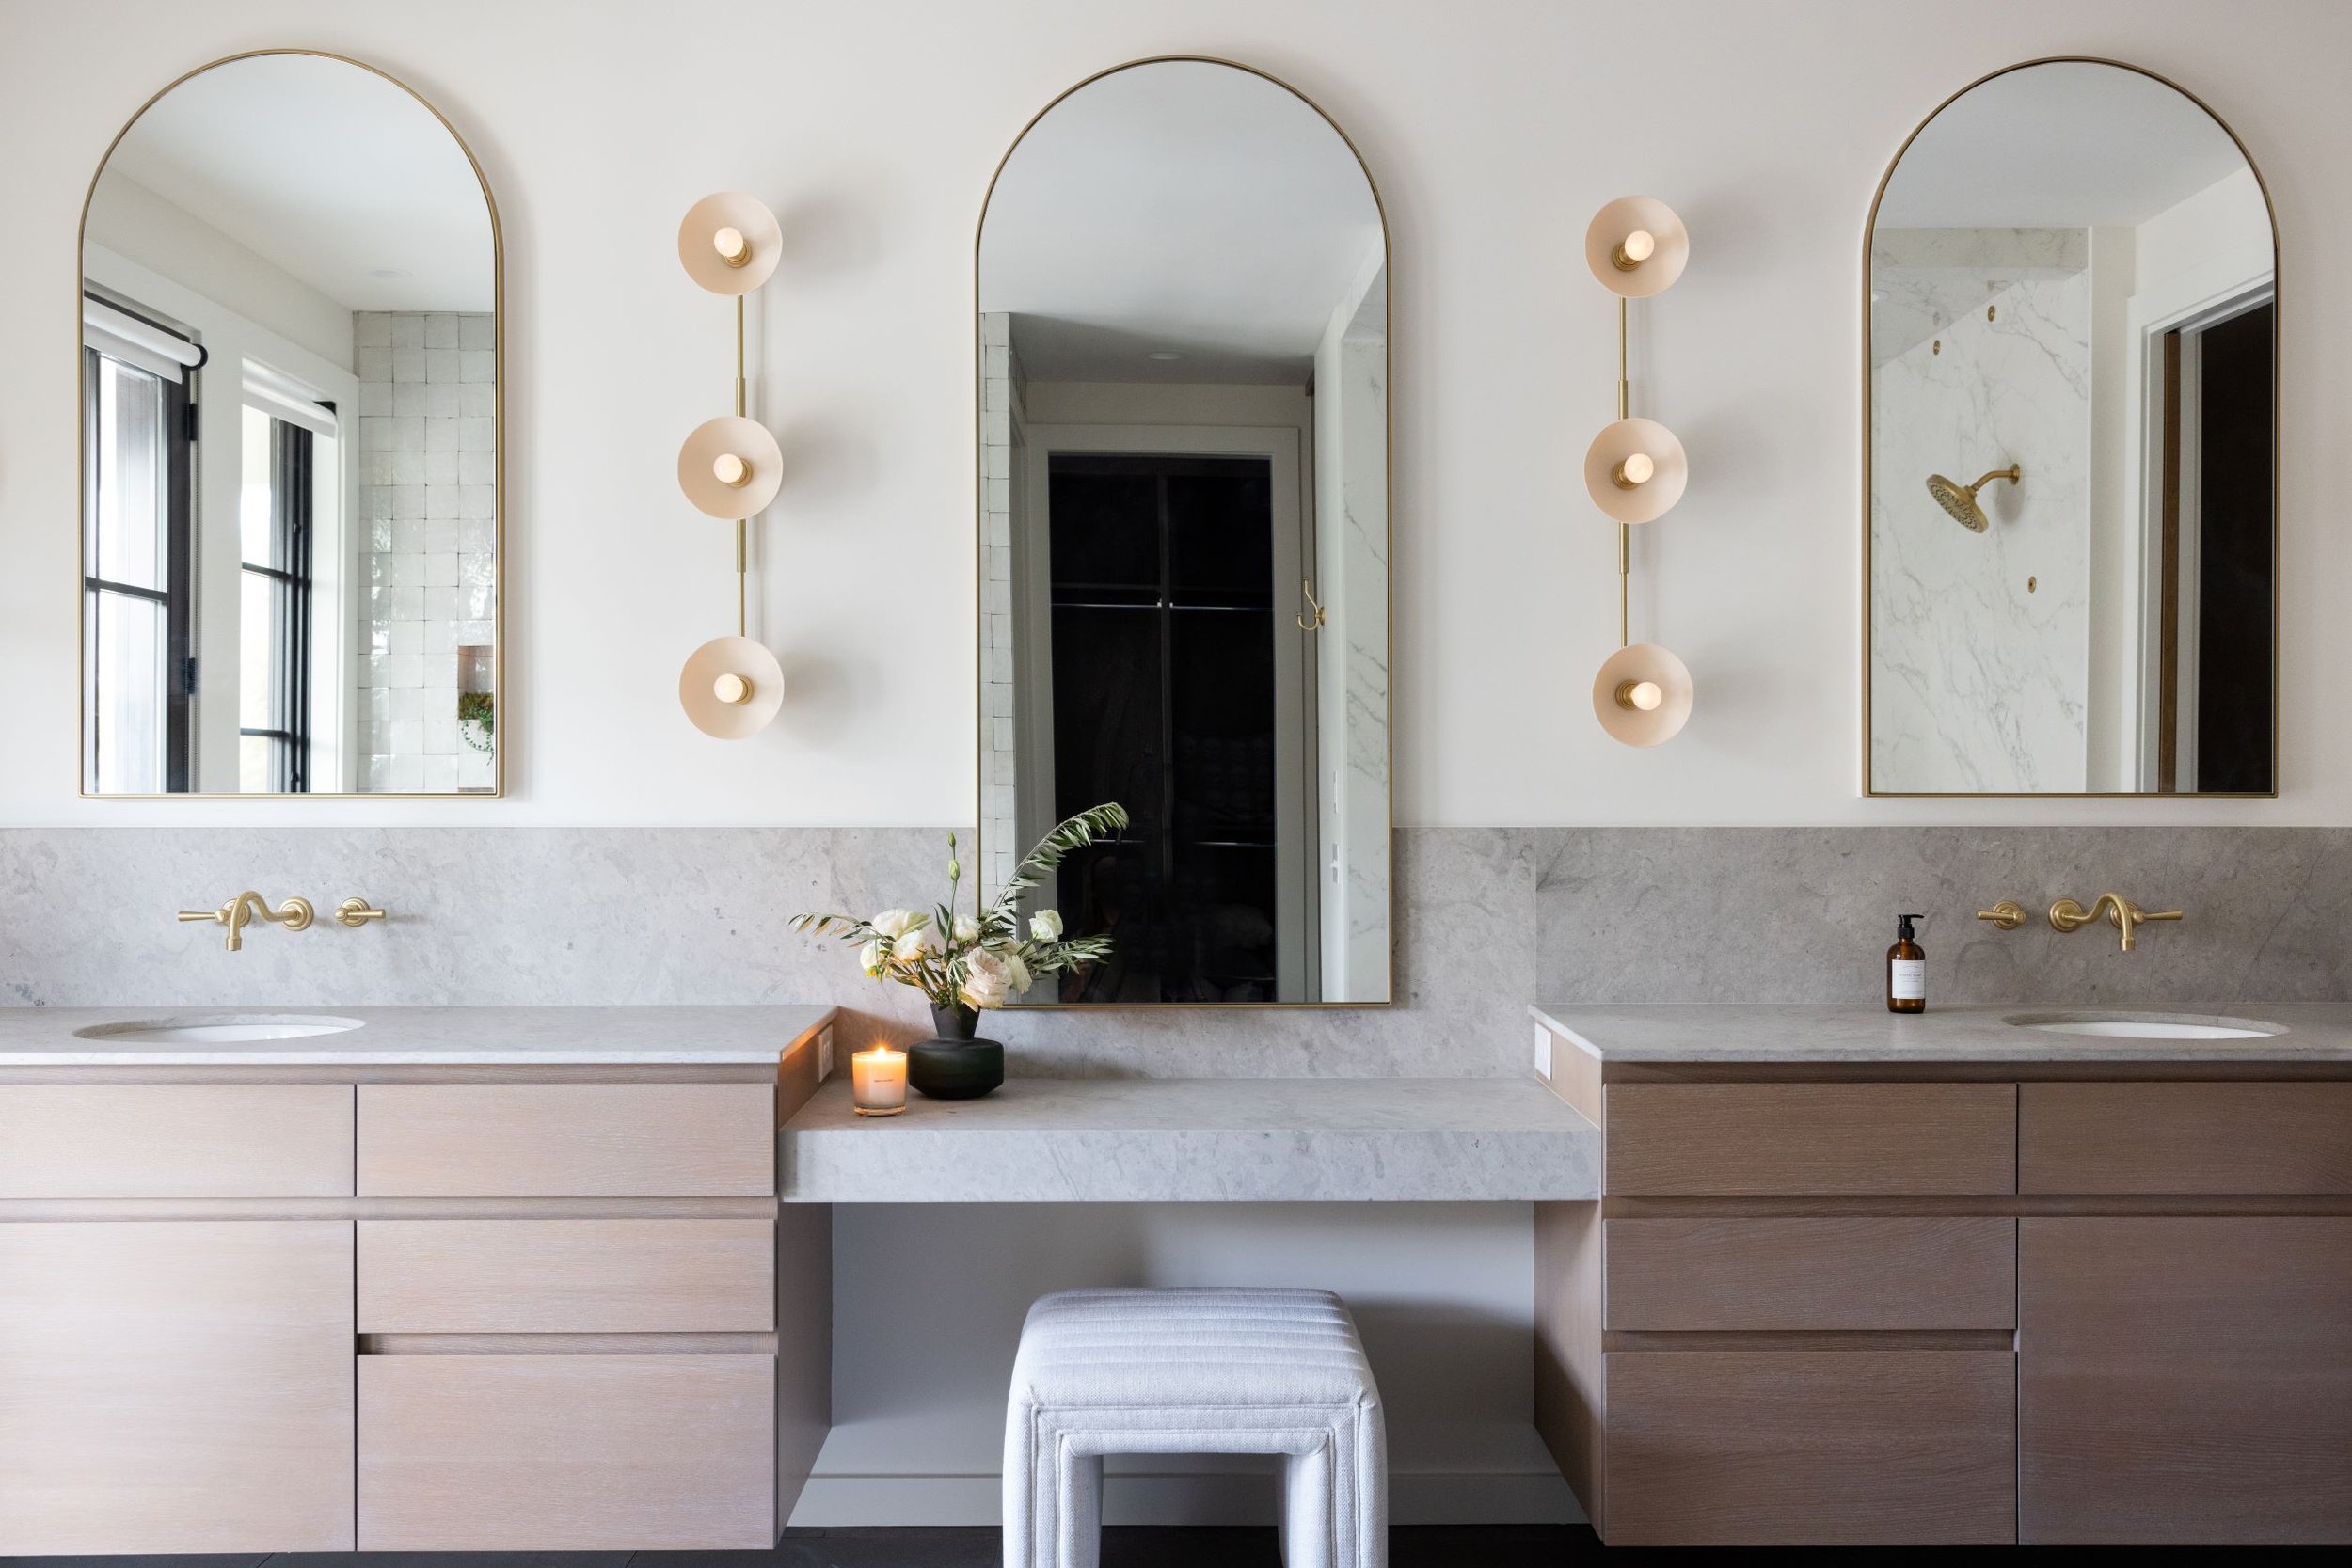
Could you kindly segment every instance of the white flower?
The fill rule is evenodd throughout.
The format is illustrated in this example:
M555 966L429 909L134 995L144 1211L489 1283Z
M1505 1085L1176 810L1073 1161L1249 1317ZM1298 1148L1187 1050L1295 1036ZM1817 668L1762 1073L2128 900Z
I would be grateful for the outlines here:
M1029 922L1030 934L1036 942L1049 942L1060 940L1064 929L1062 918L1057 910L1047 909L1033 914Z
M908 930L898 936L892 946L893 956L901 962L914 963L943 951L943 945L937 932L925 926Z
M879 937L863 944L859 951L859 963L864 973L870 977L879 976L882 973L890 945Z
M893 908L874 916L868 923L877 934L886 939L896 940L915 927L925 917L906 909Z
M961 1000L977 1010L1002 1006L1016 988L1011 983L1012 966L1008 964L1007 956L992 950L982 949L972 954L966 961L965 977L961 988Z
M1033 978L1027 966L1017 951L1008 948L1000 953L1007 971L1008 983L1010 991L1017 994L1029 989Z
M958 914L953 920L953 941L959 946L967 945L977 942L979 934L979 924L974 916Z

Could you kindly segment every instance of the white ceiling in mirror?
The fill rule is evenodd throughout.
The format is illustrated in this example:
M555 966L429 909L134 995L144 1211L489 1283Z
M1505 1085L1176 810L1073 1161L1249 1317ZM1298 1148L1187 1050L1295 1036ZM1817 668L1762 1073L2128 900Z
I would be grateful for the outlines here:
M1876 216L1878 230L1918 228L2074 228L2138 225L2247 166L2231 135L2195 102L2159 79L2100 62L2059 61L2011 71L1986 81L1950 103L1918 132L1885 187Z
M326 55L275 54L229 62L181 82L136 119L107 161L98 200L120 181L189 214L349 309L366 310L488 311L494 308L495 279L490 215L477 175L451 131L406 88L373 72Z
M1325 118L1292 91L1249 71L1210 61L1171 60L1109 73L1073 91L1030 127L1005 162L991 194L979 256L980 310L1014 312L1020 355L1028 374L1055 380L1297 385L1308 373L1335 300L1382 261L1383 230L1378 207L1356 156ZM1163 264L1174 254L1188 258L1180 273Z

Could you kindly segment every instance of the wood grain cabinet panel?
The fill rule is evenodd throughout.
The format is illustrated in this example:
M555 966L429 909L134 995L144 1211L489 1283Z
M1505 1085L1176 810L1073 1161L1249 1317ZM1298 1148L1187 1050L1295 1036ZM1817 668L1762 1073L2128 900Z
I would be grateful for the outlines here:
M2023 1219L2020 1235L2021 1538L2029 1543L2201 1544L2344 1543L2352 1539L2352 1217L2071 1217Z
M1611 1085L1606 1087L1607 1130L1604 1191L1612 1196L2005 1195L2016 1191L2016 1087L2010 1084L1915 1084Z
M774 1224L763 1219L367 1220L358 1225L358 1326L360 1333L524 1333L766 1332L774 1328Z
M367 1355L358 1359L358 1549L365 1551L768 1550L775 1543L774 1360L768 1356L681 1354L427 1355Z
M2142 1082L2138 1083L2027 1083L2019 1087L2019 1190L2035 1194L2267 1195L2352 1195L2352 1083Z
M352 1231L348 1221L0 1223L0 1555L319 1552L353 1550Z
M1865 1217L1613 1219L1606 1221L1606 1325L1609 1329L1652 1331L1815 1331L2000 1329L2015 1326L2015 1221L2005 1217Z
M360 1085L358 1091L358 1192L364 1196L768 1196L776 1193L774 1160L777 1092L772 1083L592 1084Z
M0 1198L167 1198L349 1196L353 1192L353 1088L346 1085L0 1085Z
M2010 1543L2016 1534L2015 1357L2000 1351L1851 1351L1816 1352L1613 1352L1607 1354L1608 1544L1976 1544Z

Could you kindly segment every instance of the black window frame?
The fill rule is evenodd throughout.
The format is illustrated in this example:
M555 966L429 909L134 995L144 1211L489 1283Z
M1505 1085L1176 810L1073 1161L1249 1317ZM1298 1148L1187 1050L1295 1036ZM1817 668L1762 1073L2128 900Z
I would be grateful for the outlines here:
M240 572L271 579L283 593L284 614L273 640L271 683L273 709L287 718L283 727L239 726L240 737L262 737L280 742L279 763L272 782L272 793L310 793L310 664L313 589L312 552L315 531L314 437L310 430L266 414L271 427L271 527L282 568L245 561L240 547Z

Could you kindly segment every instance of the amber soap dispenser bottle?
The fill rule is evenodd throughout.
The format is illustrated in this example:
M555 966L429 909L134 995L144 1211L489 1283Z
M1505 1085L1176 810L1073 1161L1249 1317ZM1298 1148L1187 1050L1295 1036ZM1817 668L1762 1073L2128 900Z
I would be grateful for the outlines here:
M1915 941L1915 922L1926 918L1923 914L1901 914L1898 916L1898 940L1887 951L1887 1008L1894 1013L1923 1013L1926 1009L1926 968L1924 949Z

